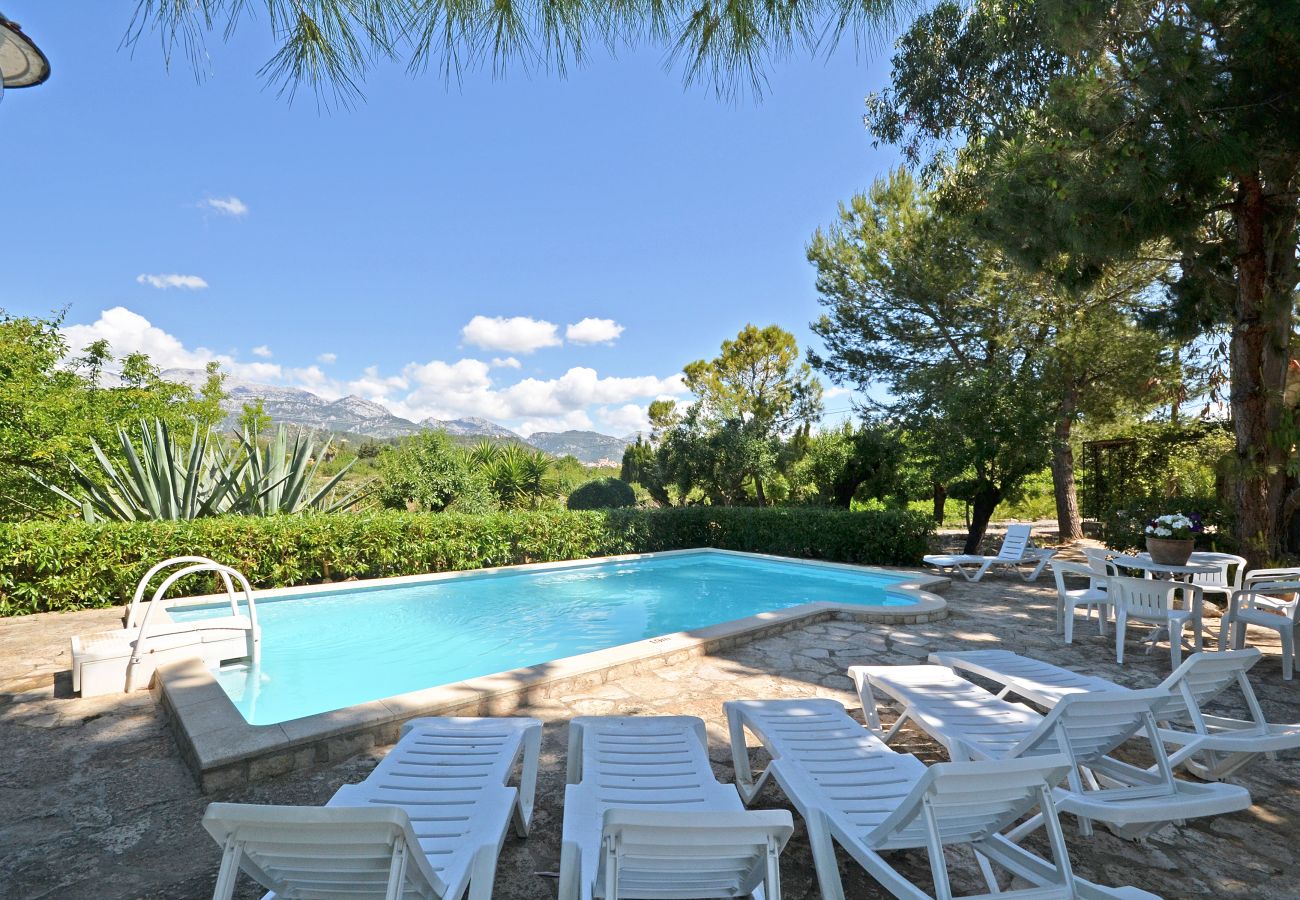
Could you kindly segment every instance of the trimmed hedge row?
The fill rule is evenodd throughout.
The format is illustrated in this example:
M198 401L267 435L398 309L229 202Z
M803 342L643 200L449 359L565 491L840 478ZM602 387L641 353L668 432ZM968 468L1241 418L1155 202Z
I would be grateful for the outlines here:
M126 602L147 566L170 556L198 554L228 563L245 573L256 587L265 588L641 552L709 547L856 563L906 566L920 561L932 526L927 515L908 511L849 512L836 510L696 507L684 509L520 512L481 515L387 511L358 514L320 514L264 518L222 517L183 522L87 523L79 521L0 523L0 616L112 606ZM181 593L197 594L214 590L206 576L197 576Z

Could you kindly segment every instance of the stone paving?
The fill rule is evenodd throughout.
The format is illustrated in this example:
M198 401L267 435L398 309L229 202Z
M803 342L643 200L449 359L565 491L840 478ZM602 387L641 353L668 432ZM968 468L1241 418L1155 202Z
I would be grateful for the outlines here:
M0 620L0 898L204 898L211 894L220 851L199 825L203 809L213 799L261 803L321 804L343 783L363 779L383 749L324 768L271 780L218 796L201 795L148 693L84 700L70 696L67 637L117 625L118 612L103 610ZM730 698L832 697L860 713L844 669L851 664L914 663L936 648L1001 646L1136 686L1152 685L1169 672L1168 652L1145 655L1133 644L1123 670L1114 665L1113 642L1080 621L1074 646L1066 647L1054 633L1050 578L1028 587L1013 576L994 576L975 586L956 581L947 593L951 614L945 621L891 628L835 620L532 706L526 712L545 721L542 769L533 834L525 841L509 838L501 859L495 897L546 900L556 895L567 718L578 714L692 714L707 720L717 777L732 780L721 703ZM1276 762L1259 762L1240 776L1257 803L1246 812L1164 829L1143 842L1125 842L1104 831L1085 839L1066 823L1074 866L1084 877L1114 885L1132 884L1168 897L1282 898L1300 896L1300 865L1291 858L1300 816L1300 753ZM1251 674L1267 713L1276 721L1300 721L1300 683L1281 682L1278 646L1264 643L1266 657ZM797 833L781 859L786 898L819 897L804 831L796 815ZM849 899L888 896L843 854L840 869ZM898 745L930 762L945 759L941 747L905 728ZM983 887L970 856L950 855L958 892ZM925 886L930 882L925 854L900 853L895 864ZM791 808L774 786L761 796L761 807ZM244 879L236 896L252 898L261 894ZM1216 620L1209 620L1209 639L1217 638Z

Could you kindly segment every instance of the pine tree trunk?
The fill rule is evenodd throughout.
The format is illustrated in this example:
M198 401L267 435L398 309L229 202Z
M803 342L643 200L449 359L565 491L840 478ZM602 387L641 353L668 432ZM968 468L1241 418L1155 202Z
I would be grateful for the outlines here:
M945 484L935 481L933 484L933 518L936 524L942 524L944 519L947 496L947 490Z
M1296 271L1294 236L1296 217L1295 202L1269 201L1261 178L1253 173L1240 179L1233 209L1238 238L1236 267L1237 285L1230 350L1231 392L1230 406L1236 438L1235 504L1235 532L1243 554L1254 567L1279 557L1285 528L1282 517L1286 491L1286 465L1290 450L1290 421L1283 401L1292 323L1292 295Z
M1055 427L1052 449L1051 470L1060 541L1073 541L1083 538L1081 518L1078 501L1073 452L1070 442L1073 422L1074 403L1069 399L1064 405Z
M986 488L976 493L972 503L972 514L963 553L970 554L977 553L992 516L1001 498L1001 492L994 488Z
M763 482L761 476L755 475L753 479L756 500L758 507L765 507L767 504Z

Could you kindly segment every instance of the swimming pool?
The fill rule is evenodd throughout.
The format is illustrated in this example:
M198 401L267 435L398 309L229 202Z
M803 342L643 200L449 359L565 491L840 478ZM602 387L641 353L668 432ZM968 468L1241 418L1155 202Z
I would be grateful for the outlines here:
M413 583L291 592L257 599L262 633L261 664L221 667L214 676L248 724L273 724L417 690L529 666L662 635L699 628L818 601L873 607L907 607L918 602L906 593L887 593L889 588L914 579L911 575L706 550L629 559L602 560L436 576ZM187 622L222 613L220 605L172 609L172 618Z

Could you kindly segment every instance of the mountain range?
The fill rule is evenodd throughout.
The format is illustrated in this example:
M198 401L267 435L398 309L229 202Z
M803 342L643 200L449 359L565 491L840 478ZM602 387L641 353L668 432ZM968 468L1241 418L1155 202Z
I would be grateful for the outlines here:
M235 427L244 405L260 399L266 412L274 422L325 432L379 439L393 439L432 430L443 430L455 437L464 439L479 438L528 444L554 456L571 455L586 464L619 464L625 446L635 440L635 436L620 438L591 431L537 432L526 439L506 427L481 417L467 417L447 420L431 418L416 422L397 416L380 404L352 395L333 400L327 400L305 389L262 384L227 377L225 386L228 396L222 405L228 415L226 426ZM161 372L164 379L198 388L203 384L207 374L202 370L173 368Z

